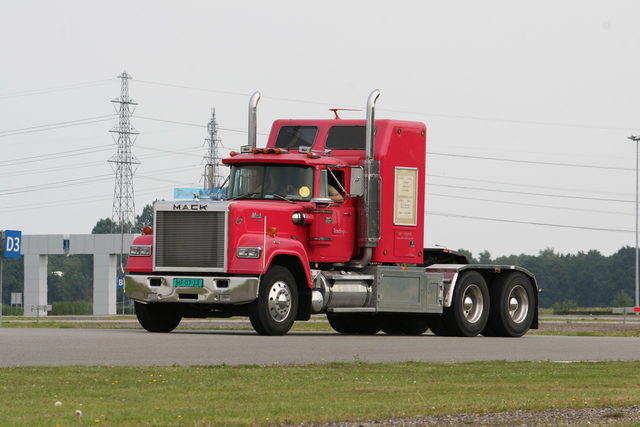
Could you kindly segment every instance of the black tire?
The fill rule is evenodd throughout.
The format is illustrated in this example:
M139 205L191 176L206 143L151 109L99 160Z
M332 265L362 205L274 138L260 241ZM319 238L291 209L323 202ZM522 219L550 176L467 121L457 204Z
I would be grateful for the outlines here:
M443 321L454 336L469 337L477 336L485 327L489 316L490 302L490 296L487 285L483 277L478 272L472 271L466 271L461 274L455 286L452 298L451 307L443 309Z
M515 272L510 274L505 274L498 277L491 287L491 308L488 323L488 328L486 336L520 337L528 331L533 321L535 313L535 296L532 284L530 280L525 274L519 272Z
M412 314L406 314L402 315L403 323L402 327L404 335L421 335L425 333L429 328L427 316L426 315Z
M272 336L281 335L285 335L291 328L296 318L298 307L298 292L296 283L291 273L287 268L280 266L273 266L261 280L258 294L258 298L249 305L249 316L252 326L259 334Z
M400 335L420 335L427 331L428 327L427 316L419 314L390 313L388 314L384 314L381 319L381 330L387 334Z
M142 327L149 332L159 332L163 333L170 332L176 328L182 319L182 316L176 311L166 304L158 303L144 304L136 301L134 304L137 318Z
M385 313L381 315L381 329L384 333L394 335L399 335L403 334L401 323L400 319L399 319L397 314Z
M343 334L351 334L356 333L351 328L345 314L339 313L327 313L327 318L330 325L336 332Z
M454 334L446 325L443 319L443 315L427 315L427 321L429 328L434 335L439 336L453 336Z
M371 335L375 334L379 332L381 328L381 324L379 316L375 314L348 313L347 316L347 320L349 324L350 329L354 331L354 333L362 335Z
M492 324L491 313L485 327L481 332L481 336L482 335L486 337L496 337L500 336L500 334L496 332L494 328L493 329Z

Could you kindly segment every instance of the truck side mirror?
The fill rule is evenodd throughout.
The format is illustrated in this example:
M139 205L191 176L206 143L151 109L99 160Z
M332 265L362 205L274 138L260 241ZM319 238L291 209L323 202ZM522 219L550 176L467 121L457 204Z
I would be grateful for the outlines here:
M363 196L363 167L355 167L351 168L350 191L350 196Z
M318 205L327 205L331 204L336 203L335 201L330 198L317 197L319 198L313 198L309 201Z

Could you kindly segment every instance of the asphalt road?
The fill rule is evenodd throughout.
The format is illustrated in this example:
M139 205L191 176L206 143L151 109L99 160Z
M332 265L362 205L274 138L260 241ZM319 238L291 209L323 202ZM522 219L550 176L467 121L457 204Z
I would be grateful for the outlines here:
M366 361L371 362L400 362L404 361L451 362L492 360L569 362L573 361L640 360L640 338L554 336L526 336L519 338L457 338L428 335L409 337L380 334L372 336L353 336L324 332L292 332L282 337L263 337L251 331L217 331L179 330L166 334L154 334L142 330L118 329L46 329L0 328L0 366L73 365L163 366L174 365L256 364L260 365Z

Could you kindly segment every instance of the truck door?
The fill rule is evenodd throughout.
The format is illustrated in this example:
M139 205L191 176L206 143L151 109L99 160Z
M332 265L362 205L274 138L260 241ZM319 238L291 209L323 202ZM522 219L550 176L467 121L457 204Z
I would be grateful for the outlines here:
M346 191L344 182L345 174L343 169L326 170L328 169L320 169L319 201L325 201L316 204L316 208L309 211L315 218L309 229L309 241L315 260L322 262L345 262L352 258L354 250L355 234L355 210L352 199L345 199Z

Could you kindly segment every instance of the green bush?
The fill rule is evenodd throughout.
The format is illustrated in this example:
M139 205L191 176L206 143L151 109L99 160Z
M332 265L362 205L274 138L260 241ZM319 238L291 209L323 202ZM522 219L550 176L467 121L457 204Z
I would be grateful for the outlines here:
M2 315L5 316L22 316L24 310L23 306L10 306L12 305L3 304L2 307Z
M56 302L52 303L52 310L48 313L51 315L93 315L93 303L90 301L64 301L62 302Z
M554 304L553 309L553 314L558 315L605 315L612 314L612 308L592 307L578 307L576 302L572 300L568 300L561 303Z
M553 314L569 314L570 311L578 309L577 308L577 304L575 301L571 300L566 300L562 302L554 304L553 307Z
M632 297L627 294L624 290L621 290L615 295L613 300L611 304L612 307L629 307L634 305L634 301Z

